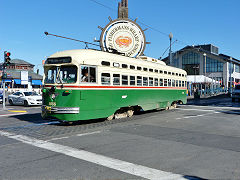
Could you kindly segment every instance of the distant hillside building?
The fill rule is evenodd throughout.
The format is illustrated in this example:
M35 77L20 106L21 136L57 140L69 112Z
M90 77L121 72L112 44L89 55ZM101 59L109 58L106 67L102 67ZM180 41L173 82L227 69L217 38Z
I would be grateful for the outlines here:
M5 81L8 87L15 88L26 88L27 85L22 85L21 80L21 71L27 71L28 73L28 86L30 86L34 88L39 88L42 84L43 76L39 74L34 72L34 65L23 60L17 59L12 59L10 65L6 67L7 78ZM0 74L2 78L3 67L3 63L1 63L0 66Z
M240 83L240 60L236 59L224 54L219 54L219 48L211 44L207 44L205 45L187 46L172 54L172 66L174 66L186 70L188 75L203 75L210 78L220 82L223 87L230 88L230 76L232 79L232 85ZM169 56L162 60L169 65Z

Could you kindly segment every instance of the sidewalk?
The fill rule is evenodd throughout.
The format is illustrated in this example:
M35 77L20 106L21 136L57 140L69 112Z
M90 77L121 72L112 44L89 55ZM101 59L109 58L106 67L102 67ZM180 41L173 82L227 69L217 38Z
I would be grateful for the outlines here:
M201 95L200 98L194 98L193 94L192 96L187 96L187 100L193 100L206 99L210 98L223 97L229 97L229 95L223 92L224 93L221 93L210 95L209 94L205 95Z

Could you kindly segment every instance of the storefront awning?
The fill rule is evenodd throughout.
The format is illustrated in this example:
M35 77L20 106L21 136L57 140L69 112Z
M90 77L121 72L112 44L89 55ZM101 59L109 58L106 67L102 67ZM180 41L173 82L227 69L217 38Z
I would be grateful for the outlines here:
M42 81L40 80L32 80L32 85L42 85Z

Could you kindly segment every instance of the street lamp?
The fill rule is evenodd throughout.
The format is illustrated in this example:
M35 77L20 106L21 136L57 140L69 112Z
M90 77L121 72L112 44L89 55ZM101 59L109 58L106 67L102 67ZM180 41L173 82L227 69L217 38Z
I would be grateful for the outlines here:
M206 53L203 54L205 62L204 63L204 77L205 75L204 80L205 78L204 82L205 80L204 89L204 94L206 94Z
M171 48L173 35L170 31L169 37L170 41L169 55L170 64L172 67L172 53Z
M232 57L230 57L229 61L230 59L230 95L232 95Z

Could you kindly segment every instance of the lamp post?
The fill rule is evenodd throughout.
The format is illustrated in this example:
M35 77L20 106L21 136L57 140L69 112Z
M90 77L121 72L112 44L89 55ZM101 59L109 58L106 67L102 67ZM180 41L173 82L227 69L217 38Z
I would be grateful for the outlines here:
M173 35L170 31L169 37L170 41L169 55L170 64L172 67L172 53L171 48Z
M230 87L229 92L230 90L230 94L232 97L232 57L230 57L229 61L230 59Z
M203 54L205 62L204 63L204 83L205 81L204 88L204 96L206 93L206 53Z

